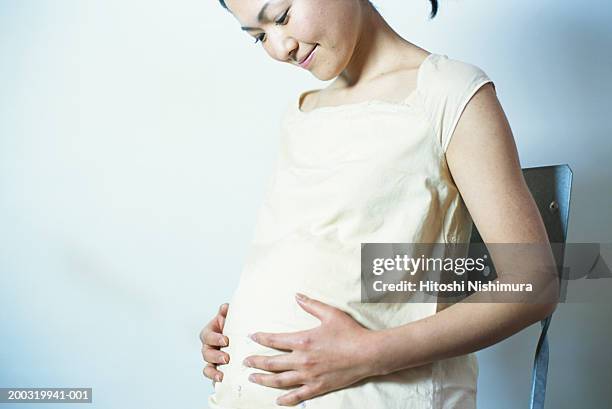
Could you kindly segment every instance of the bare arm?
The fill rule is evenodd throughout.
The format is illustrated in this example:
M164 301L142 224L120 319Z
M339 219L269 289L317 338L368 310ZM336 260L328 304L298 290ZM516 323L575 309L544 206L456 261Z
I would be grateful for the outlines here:
M543 248L550 248L544 224L523 177L516 147L508 121L498 100L493 86L489 83L483 86L471 99L461 117L447 150L447 163L462 197L485 243L541 243ZM480 350L504 339L551 314L556 307L557 282L551 280L552 271L542 271L542 265L554 266L552 251L542 251L537 260L522 260L523 280L548 285L544 299L553 301L545 303L487 303L459 302L427 318L398 327L373 332L365 349L370 351L371 363L376 374L385 374L411 367ZM505 267L512 269L511 261L491 253L496 268L503 271ZM473 300L484 295L476 292L464 301Z

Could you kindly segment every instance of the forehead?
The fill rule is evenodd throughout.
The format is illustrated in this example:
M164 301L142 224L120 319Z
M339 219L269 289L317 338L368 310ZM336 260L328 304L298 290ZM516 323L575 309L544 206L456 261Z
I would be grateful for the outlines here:
M286 0L225 0L225 4L233 15L241 22L250 25L255 25L264 21L281 5L287 2Z

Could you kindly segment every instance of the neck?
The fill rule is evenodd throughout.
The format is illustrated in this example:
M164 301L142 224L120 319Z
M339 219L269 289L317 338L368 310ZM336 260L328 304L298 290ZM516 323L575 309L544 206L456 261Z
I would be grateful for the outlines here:
M360 33L352 58L344 71L338 76L337 81L343 87L352 87L361 82L365 82L410 63L410 56L416 61L416 51L421 49L405 40L394 31L368 1L364 1Z

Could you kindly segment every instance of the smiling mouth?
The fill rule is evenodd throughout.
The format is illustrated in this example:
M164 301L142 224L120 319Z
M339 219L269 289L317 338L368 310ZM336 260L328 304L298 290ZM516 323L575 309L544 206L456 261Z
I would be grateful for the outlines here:
M319 45L315 45L308 55L301 61L298 62L299 65L304 68L309 64L312 59L314 52L318 46Z

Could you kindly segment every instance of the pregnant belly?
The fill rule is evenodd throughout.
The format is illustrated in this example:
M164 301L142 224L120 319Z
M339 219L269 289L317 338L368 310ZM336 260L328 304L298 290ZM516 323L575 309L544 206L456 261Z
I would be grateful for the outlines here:
M245 367L242 363L247 356L256 355L273 355L284 354L288 352L267 347L255 342L248 337L248 333L259 332L291 332L316 327L320 322L313 317L309 318L308 314L295 303L293 295L294 291L287 286L282 288L276 287L274 291L264 291L253 286L249 280L241 280L241 284L238 288L230 304L223 332L229 339L229 345L221 349L230 355L230 363L217 366L224 374L223 381L215 384L215 394L213 398L218 407L232 409L247 408L251 409L258 408L279 407L274 404L276 398L288 391L268 387L250 382L247 377L252 373L270 373L261 369Z
M210 406L231 409L247 408L251 409L276 408L275 399L294 388L284 390L251 383L247 377L252 373L269 373L258 368L247 368L241 363L249 355L275 355L289 353L261 345L247 337L250 332L269 332L280 333L300 331L320 326L319 320L302 309L295 300L295 293L300 292L347 311L349 303L358 303L360 296L360 270L359 248L342 251L307 241L284 240L273 249L254 246L242 273L239 284L231 300L223 332L229 339L229 345L221 349L230 355L230 363L217 366L224 374L223 381L215 384L215 393L211 398Z
M215 392L208 399L209 409L263 409L280 408L275 403L275 399L300 386L283 389L269 387L250 382L247 377L252 373L270 373L258 368L246 368L242 363L247 356L256 355L270 356L289 353L260 345L247 337L252 332L283 333L301 331L319 326L321 322L300 307L294 299L295 292L300 292L345 311L367 328L376 329L401 325L435 313L436 303L420 303L370 304L360 302L360 246L344 248L327 243L308 240L286 239L274 245L254 244L247 259L238 286L231 300L223 332L229 339L229 345L221 349L230 355L230 363L217 366L224 374L223 381L215 383ZM408 369L384 376L368 378L346 388L309 399L299 407L313 409L351 409L363 407L379 409L431 408L434 396L435 373L456 374L456 379L447 378L462 395L471 396L474 377L469 365L462 363L459 370L446 370L433 364ZM470 380L465 388L457 388L464 380Z

